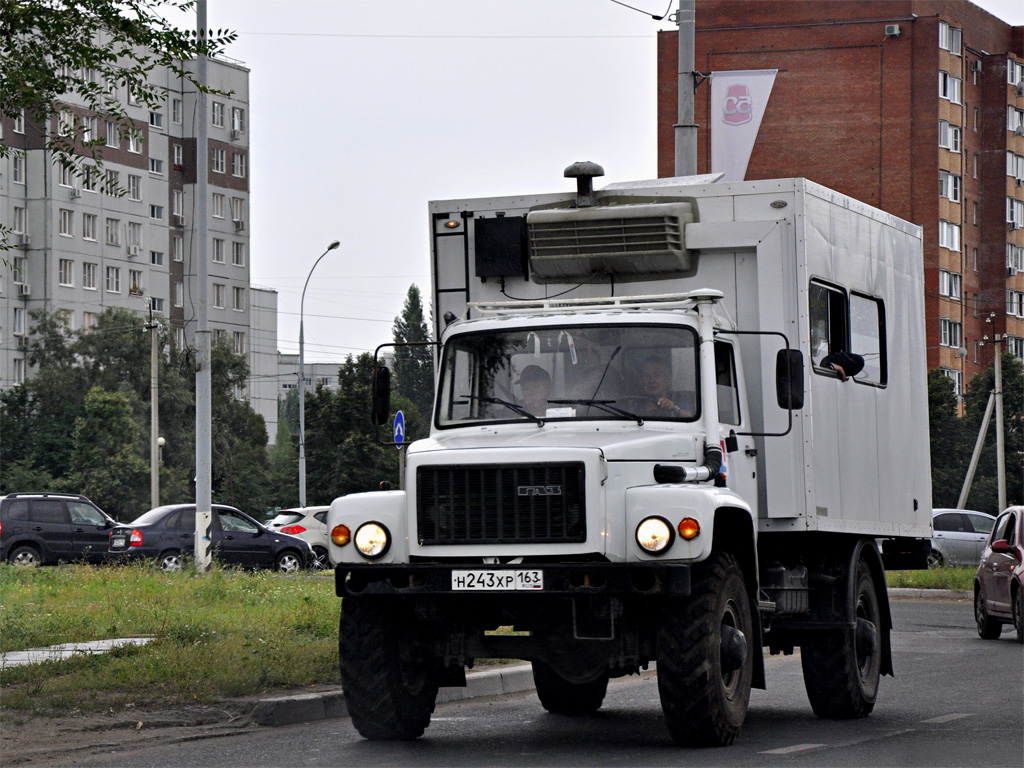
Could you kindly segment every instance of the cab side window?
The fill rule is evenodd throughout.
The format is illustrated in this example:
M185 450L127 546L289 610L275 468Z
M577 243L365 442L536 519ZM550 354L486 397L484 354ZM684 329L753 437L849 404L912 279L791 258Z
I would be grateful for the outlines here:
M724 342L715 341L715 357L716 379L719 413L719 421L724 424L737 425L741 424L737 383L732 344Z

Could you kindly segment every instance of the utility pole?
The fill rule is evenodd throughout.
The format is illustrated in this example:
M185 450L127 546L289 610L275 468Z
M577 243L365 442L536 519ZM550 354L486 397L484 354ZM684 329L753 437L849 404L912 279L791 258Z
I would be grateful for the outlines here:
M197 328L195 336L196 353L196 502L194 555L196 572L205 573L209 570L212 517L211 429L212 423L211 338L208 315L208 230L207 207L209 151L208 146L208 98L204 90L207 85L207 55L201 52L197 57L197 79L201 87L197 94L196 186L195 191L197 258ZM208 43L207 10L206 0L197 0L197 33L201 42Z
M691 176L697 174L697 126L694 121L695 115L695 75L694 71L695 53L695 0L680 0L676 20L679 28L678 35L678 121L675 127L675 161L674 172L676 176Z
M1002 337L998 332L995 336L994 361L994 384L996 423L997 475L998 501L998 511L1002 512L1006 507L1006 489L1003 408L1001 363L1002 351L1001 345Z
M158 399L159 384L158 379L158 326L153 317L152 301L150 301L149 318L149 323L146 327L151 333L151 424L150 444L151 498L151 508L159 507L159 448L158 444L159 432Z

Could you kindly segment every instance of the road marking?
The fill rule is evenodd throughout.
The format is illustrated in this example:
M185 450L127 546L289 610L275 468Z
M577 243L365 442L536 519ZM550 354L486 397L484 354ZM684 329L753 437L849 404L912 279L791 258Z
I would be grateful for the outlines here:
M953 714L949 714L921 721L923 723L933 723L937 724L946 723L972 716L972 713L955 713Z
M769 754L776 755L789 754L795 752L800 752L827 746L824 744L799 744L791 746L760 752L760 754Z

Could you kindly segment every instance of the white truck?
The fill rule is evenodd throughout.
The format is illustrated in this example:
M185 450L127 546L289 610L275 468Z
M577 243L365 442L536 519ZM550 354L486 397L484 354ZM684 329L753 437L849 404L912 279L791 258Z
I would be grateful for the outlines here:
M564 172L577 180L576 192L446 201L430 203L437 351L437 387L430 436L408 445L402 488L336 498L327 517L341 609L339 666L354 727L369 739L416 739L428 725L439 686L465 685L465 669L482 657L530 660L540 702L550 712L583 715L600 708L609 679L655 666L664 719L675 742L690 745L729 745L744 723L751 687L765 687L764 651L789 654L799 646L806 690L814 713L827 718L864 717L873 709L881 675L893 673L885 567L925 567L931 527L921 231L918 227L804 179L714 183L714 177L672 178L594 187L600 166L578 162ZM379 369L373 405L375 424L388 419L387 373ZM864 369L850 377L824 359L839 352L857 355Z

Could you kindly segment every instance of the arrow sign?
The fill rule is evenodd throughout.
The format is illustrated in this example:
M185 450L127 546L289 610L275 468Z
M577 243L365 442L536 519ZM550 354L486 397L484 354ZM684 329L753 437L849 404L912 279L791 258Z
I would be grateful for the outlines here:
M403 412L400 409L396 414L394 420L393 434L396 445L400 446L404 443L405 435L405 425Z

